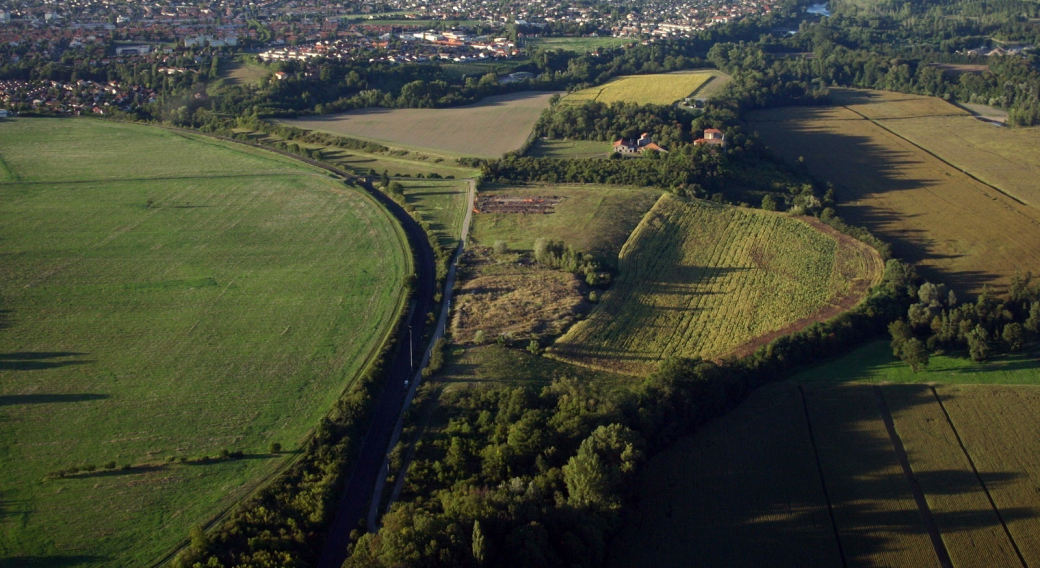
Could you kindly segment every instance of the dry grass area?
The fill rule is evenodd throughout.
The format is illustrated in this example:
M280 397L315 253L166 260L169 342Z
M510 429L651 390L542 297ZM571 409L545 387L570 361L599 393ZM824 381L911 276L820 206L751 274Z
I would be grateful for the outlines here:
M814 176L834 183L840 203L839 212L853 224L863 225L891 244L899 257L916 263L927 278L945 281L961 292L978 293L986 284L1000 289L1022 267L1040 266L1040 210L1005 196L1013 194L1026 203L1040 202L1040 191L1029 181L1040 168L1040 147L1035 140L1040 134L1036 129L1002 130L971 118L970 114L939 99L868 91L838 90L835 96L845 107L789 108L755 112L750 117L751 125L779 155L793 161L801 156ZM1002 188L1005 193L972 178L965 171Z
M751 351L771 339L833 316L857 303L869 287L879 279L882 266L877 252L860 242L782 214L684 199L665 193L635 229L619 255L620 276L588 318L575 326L551 348L551 355L573 363L617 373L648 374L666 357L695 357L714 358Z
M527 139L542 110L548 107L552 92L523 92L485 98L477 104L458 107L438 109L394 109L372 108L337 114L279 121L290 126L379 142L386 145L408 149L430 150L450 155L494 158L519 148Z
M547 268L531 263L525 256L514 254L496 255L487 248L479 247L467 251L462 260L463 273L456 290L455 312L452 323L452 336L456 343L473 343L478 333L482 331L486 341L493 341L502 336L515 340L558 335L574 322L577 314L587 311L582 282L573 274Z
M563 104L579 104L591 101L607 103L622 102L644 104L668 105L694 94L701 96L700 89L705 88L704 96L710 95L730 79L728 75L715 70L687 71L666 74L621 76L602 85L574 92L564 97ZM709 93L707 85L713 85Z

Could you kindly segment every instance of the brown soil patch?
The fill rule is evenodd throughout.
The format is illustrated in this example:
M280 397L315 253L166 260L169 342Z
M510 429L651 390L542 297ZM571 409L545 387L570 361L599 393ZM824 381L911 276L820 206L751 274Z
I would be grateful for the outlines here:
M482 194L478 197L474 212L491 214L492 213L531 213L550 214L555 212L555 206L567 198L559 195L545 196L518 196Z

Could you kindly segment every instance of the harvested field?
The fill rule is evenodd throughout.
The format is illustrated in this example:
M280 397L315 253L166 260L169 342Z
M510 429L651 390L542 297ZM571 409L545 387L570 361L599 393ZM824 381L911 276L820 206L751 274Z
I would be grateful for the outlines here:
M295 127L374 141L390 146L431 151L460 156L472 156L493 158L521 147L527 139L542 110L548 107L550 97L555 93L533 92L522 92L485 98L477 104L443 109L391 109L373 108L337 114L278 121Z
M518 187L502 186L489 186L478 195L479 199L526 199L549 195L563 198L554 206L552 215L536 214L488 213L473 215L471 233L474 242L488 247L498 240L505 241L512 250L531 251L537 238L560 240L578 250L595 255L600 262L613 267L617 262L619 252L632 231L661 195L662 191L612 186L578 185L531 185Z
M0 157L12 174L0 186L0 318L0 509L0 564L12 566L147 567L183 541L192 525L202 524L235 503L284 465L380 346L402 304L411 255L399 226L368 194L296 161L244 146L144 126L89 119L17 119L0 122ZM94 465L96 471L64 478L48 477L62 469ZM193 460L223 451L243 451L246 459ZM281 443L286 453L269 454L270 443Z
M665 74L645 75L633 75L618 77L602 85L574 92L564 97L560 104L579 104L591 101L596 101L609 104L615 102L667 105L693 95L704 85L718 81L721 85L730 78L726 75L714 69L704 71L685 71Z
M556 206L567 198L565 196L553 195L532 195L528 196L491 194L481 194L476 202L475 213L482 214L554 214Z
M500 257L491 253L487 248L467 251L462 260L462 273L456 291L455 310L451 328L453 340L458 343L480 342L477 333L484 335L483 341L493 341L502 336L516 340L558 335L575 321L575 316L588 310L583 293L583 283L573 274L540 266L513 254Z
M793 382L764 387L729 415L713 423L697 436L685 438L652 459L644 468L639 491L641 497L619 535L612 541L607 564L613 568L644 566L689 566L694 558L696 565L762 567L766 566L833 567L842 565L811 443L800 394Z
M925 277L946 282L959 292L978 293L985 284L999 289L1022 267L1040 266L1040 209L1025 204L1040 203L1040 192L1031 181L1040 169L1040 129L1000 130L971 118L966 112L939 99L863 91L837 90L836 99L846 107L780 109L751 113L751 124L780 155L792 161L802 156L813 175L836 184L840 213L850 222L866 227L891 244L898 257L917 263Z
M634 231L619 255L620 275L588 318L576 325L551 348L551 355L575 363L613 372L647 375L664 357L713 357L750 352L778 336L833 316L854 305L880 277L882 266L878 253L866 245L818 225L781 214L685 199L665 194Z

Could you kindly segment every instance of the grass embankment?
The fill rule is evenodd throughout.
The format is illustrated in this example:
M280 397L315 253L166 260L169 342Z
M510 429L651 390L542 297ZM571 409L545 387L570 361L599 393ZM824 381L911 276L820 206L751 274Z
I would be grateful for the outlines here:
M367 194L293 160L242 146L140 126L85 120L18 119L0 124L0 154L16 180L0 183L0 208L6 221L0 229L0 297L4 298L0 343L0 410L5 432L0 447L0 490L6 503L0 523L0 542L8 561L20 566L143 566L185 539L190 526L202 523L243 496L290 457L268 453L273 441L292 453L382 342L400 302L411 258L399 227ZM58 470L94 464L99 470L64 478L49 478ZM202 456L216 457L224 450L245 452L245 459L195 461Z
M921 273L934 281L944 281L961 293L978 294L986 284L1000 290L1022 267L1040 265L1040 197L1034 180L1040 168L1040 129L1002 129L974 119L965 111L936 98L856 90L834 90L835 102L843 106L776 109L752 113L749 123L777 153L792 162L802 158L813 176L834 183L840 205L839 212L848 222L868 228L879 237L892 244L896 256L918 264Z
M731 353L746 353L776 337L832 316L856 304L865 292L880 278L881 262L878 253L862 243L813 224L783 214L687 200L667 194L662 197L629 238L620 254L620 275L587 319L577 324L551 348L552 355L568 361L610 371L637 374L649 373L666 357L691 357L718 358Z

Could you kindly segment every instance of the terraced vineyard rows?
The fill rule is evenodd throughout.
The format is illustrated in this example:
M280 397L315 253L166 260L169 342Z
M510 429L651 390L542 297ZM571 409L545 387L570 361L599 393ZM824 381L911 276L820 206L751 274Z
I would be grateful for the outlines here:
M655 205L632 234L619 255L620 277L586 321L580 323L554 345L550 355L576 363L615 372L639 374L650 372L660 360L671 356L716 358L737 350L753 347L759 339L828 316L838 304L850 305L878 278L882 264L875 251L851 239L840 240L791 217L780 214L687 200L667 194Z

